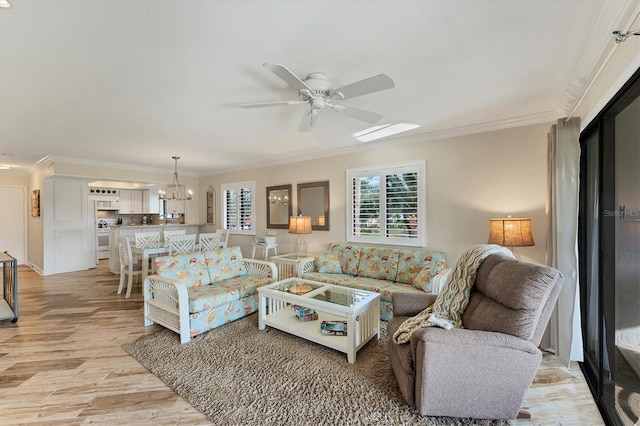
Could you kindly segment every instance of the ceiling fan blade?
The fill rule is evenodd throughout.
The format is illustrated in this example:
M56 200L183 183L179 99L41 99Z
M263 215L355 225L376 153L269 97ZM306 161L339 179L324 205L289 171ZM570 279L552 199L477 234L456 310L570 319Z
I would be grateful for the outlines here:
M316 121L317 117L317 109L312 108L305 112L302 118L301 122L298 129L301 132L308 132L312 130L315 126Z
M336 111L355 119L357 119L372 124L378 122L383 116L380 114L370 111L357 108L349 105L343 104L335 104L327 102L326 104Z
M395 83L390 77L385 74L380 74L375 76L349 84L331 91L330 96L335 99L348 99L384 90L390 89L395 87Z
M285 66L278 64L265 63L262 65L271 71L284 81L290 86L298 90L307 90L312 93L314 91Z
M249 103L239 104L240 107L245 108L250 108L265 107L276 106L295 105L304 103L308 103L305 101L276 101L274 102L267 102Z

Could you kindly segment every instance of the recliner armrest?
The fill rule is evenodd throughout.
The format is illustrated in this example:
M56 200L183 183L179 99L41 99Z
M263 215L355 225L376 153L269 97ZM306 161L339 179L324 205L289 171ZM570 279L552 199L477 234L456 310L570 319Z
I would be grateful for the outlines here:
M412 345L422 341L426 344L430 345L461 346L465 346L464 352L468 354L472 354L477 350L488 347L511 349L521 351L532 354L539 354L540 352L536 345L529 341L510 335L502 333L478 330L472 330L461 328L455 328L447 330L436 327L426 327L415 330L411 337Z
M392 300L394 316L414 316L422 311L434 303L437 296L432 294L428 294L396 292L392 294Z

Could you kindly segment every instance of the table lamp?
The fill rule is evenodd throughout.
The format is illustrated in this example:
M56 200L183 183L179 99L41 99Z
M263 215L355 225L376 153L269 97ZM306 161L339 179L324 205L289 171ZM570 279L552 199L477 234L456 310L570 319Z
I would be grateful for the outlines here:
M305 240L303 239L302 234L311 234L312 232L311 217L307 216L291 216L289 223L289 233L294 234L298 234L298 237L294 244L294 252L296 253L307 254L307 245Z
M520 257L513 247L535 246L532 234L531 219L527 218L513 218L509 215L507 218L500 218L490 219L490 225L488 243L501 245L510 248L518 260Z

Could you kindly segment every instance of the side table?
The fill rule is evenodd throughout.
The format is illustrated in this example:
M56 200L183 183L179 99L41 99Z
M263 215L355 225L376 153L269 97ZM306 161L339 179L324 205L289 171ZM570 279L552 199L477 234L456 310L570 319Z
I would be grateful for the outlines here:
M296 253L292 253L278 256L273 256L269 259L276 264L278 271L278 280L282 280L293 277L302 277L303 273L302 267L305 262L312 261L316 258L312 255Z

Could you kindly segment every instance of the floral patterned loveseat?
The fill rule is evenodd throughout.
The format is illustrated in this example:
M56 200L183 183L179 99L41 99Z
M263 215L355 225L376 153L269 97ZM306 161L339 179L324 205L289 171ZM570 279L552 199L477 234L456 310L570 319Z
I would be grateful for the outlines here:
M145 324L147 326L157 323L178 333L182 344L188 342L190 338L255 312L258 308L257 287L277 281L277 266L272 262L243 258L240 247L228 247L209 251L158 257L154 259L156 274L145 278L143 289Z
M330 243L326 254L319 255L302 265L303 274L302 278L381 293L380 304L380 319L387 321L393 317L391 294L395 292L432 293L432 289L441 287L446 265L446 256L444 252L422 249L395 248L371 246L365 247L348 244Z

